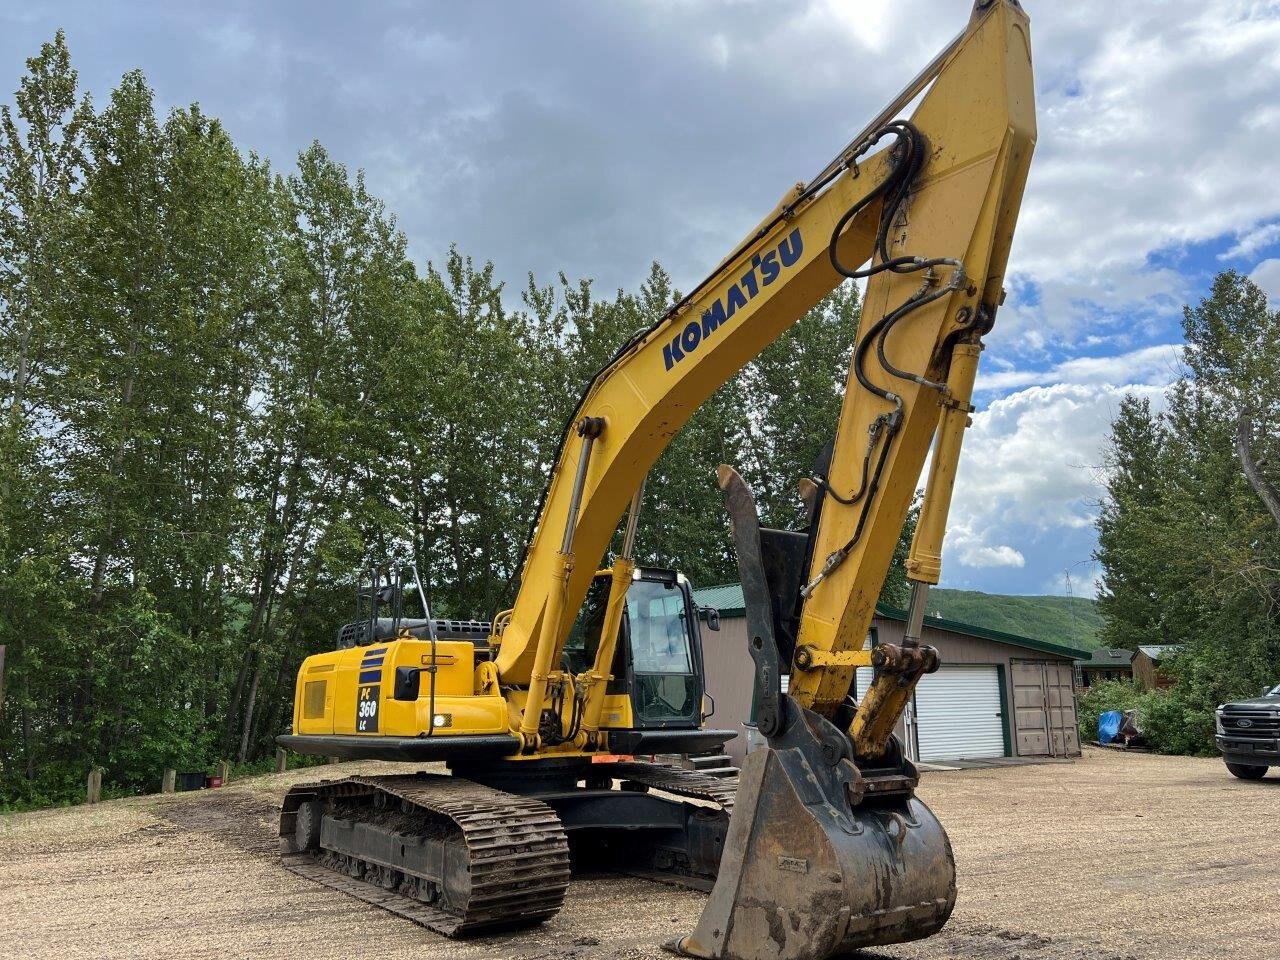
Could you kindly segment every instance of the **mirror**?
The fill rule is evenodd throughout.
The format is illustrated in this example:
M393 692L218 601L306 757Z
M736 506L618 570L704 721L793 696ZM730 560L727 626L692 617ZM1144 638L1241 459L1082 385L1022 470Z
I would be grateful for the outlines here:
M709 607L700 607L699 610L700 617L705 620L708 629L714 632L718 632L721 627L719 610Z
M416 701L420 694L420 676L423 668L408 666L401 666L396 668L393 698L398 701Z

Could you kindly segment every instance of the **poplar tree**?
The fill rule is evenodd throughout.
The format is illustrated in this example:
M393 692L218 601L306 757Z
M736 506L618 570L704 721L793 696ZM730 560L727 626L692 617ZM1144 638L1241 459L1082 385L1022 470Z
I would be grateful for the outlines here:
M379 201L368 192L362 173L353 176L317 142L298 157L298 173L287 177L280 316L272 327L261 407L248 451L247 494L252 505L247 545L248 609L226 721L226 743L242 761L250 756L259 738L273 736L282 716L278 703L292 690L291 677L304 656L330 637L333 621L313 634L317 617L350 608L333 578L348 579L366 557L405 537L405 516L396 506L404 500L395 434L412 414L400 405L404 355L417 349L418 341L407 329L416 281L405 257L405 239Z
M79 186L85 173L84 137L93 114L88 98L82 97L62 31L28 60L12 105L0 105L0 642L7 646L4 702L0 706L0 795L39 796L34 784L46 763L57 757L50 730L58 705L48 699L49 672L69 630L73 600L66 543L48 515L58 495L56 469L48 448L48 436L56 425L49 408L60 366L60 345L65 342L68 285L74 262L70 226L77 213Z
M1234 449L1244 475L1276 526L1280 528L1280 476L1274 467L1280 457L1280 433L1274 426L1280 419L1280 311L1269 310L1265 293L1254 283L1232 270L1216 277L1210 296L1194 307L1185 308L1183 325L1188 345L1187 362L1199 386L1221 401L1234 419Z

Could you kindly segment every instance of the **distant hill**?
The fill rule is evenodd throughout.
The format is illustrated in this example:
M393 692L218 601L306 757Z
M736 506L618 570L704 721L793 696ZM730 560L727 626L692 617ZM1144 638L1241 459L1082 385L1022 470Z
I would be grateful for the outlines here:
M1097 636L1103 622L1093 599L1056 596L1033 596L999 595L970 591L934 588L929 594L927 613L948 619L1036 639L1091 650L1100 646Z

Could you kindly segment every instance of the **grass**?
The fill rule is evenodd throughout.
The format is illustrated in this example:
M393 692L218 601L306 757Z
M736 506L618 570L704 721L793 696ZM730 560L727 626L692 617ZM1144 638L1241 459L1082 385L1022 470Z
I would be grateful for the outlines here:
M960 622L1054 643L1091 650L1100 646L1097 635L1103 623L1093 599L1056 596L1023 596L988 594L979 592L938 588L930 591L928 613Z

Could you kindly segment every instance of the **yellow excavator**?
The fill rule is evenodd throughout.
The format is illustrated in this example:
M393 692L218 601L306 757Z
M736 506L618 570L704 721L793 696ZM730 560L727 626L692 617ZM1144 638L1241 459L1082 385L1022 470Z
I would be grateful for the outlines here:
M362 776L295 786L285 797L280 826L285 867L451 936L538 923L560 910L571 870L587 863L667 875L712 888L697 929L670 946L686 956L732 960L815 960L862 947L923 938L941 930L955 905L955 865L946 832L914 793L919 777L892 732L920 677L938 666L937 652L919 641L927 591L939 578L942 540L982 344L1002 301L1004 272L1036 135L1028 19L1017 0L976 0L966 28L815 179L795 186L702 283L660 320L625 343L588 384L565 431L530 540L514 606L486 622L433 619L415 572L372 575L359 620L340 629L337 649L306 659L297 678L292 734L279 738L288 750L340 758L446 762L450 772ZM854 278L868 282L840 418L828 453L799 487L809 522L798 532L760 528L751 491L731 467L718 468L743 584L758 726L767 746L748 755L737 786L702 773L624 758L713 749L733 734L705 728L700 618L717 619L696 606L684 576L637 565L632 552L645 475L678 430L709 396L837 285ZM907 568L913 595L905 643L864 649L874 606L930 449L928 480ZM862 700L852 697L858 668L874 672ZM599 569L626 514L620 550ZM406 616L406 598L416 592L421 616Z

